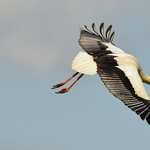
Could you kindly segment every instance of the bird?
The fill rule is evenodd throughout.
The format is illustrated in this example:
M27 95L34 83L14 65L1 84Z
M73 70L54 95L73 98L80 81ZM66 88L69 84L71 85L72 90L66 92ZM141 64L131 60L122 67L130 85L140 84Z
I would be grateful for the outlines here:
M54 89L62 86L79 74L80 74L78 78L68 87L63 89L55 93L64 93L68 92L75 83L85 74L89 75L93 75L98 74L105 85L111 94L113 94L117 98L121 100L124 104L138 115L139 115L142 120L146 120L150 126L150 99L144 87L143 82L149 84L150 84L150 76L146 75L142 69L137 59L133 56L124 52L123 50L115 46L112 41L113 41L115 32L111 32L112 26L111 24L106 30L105 35L104 34L104 23L100 23L99 32L97 31L94 22L92 25L92 32L85 24L84 29L80 27L80 37L78 41L80 45L85 52L80 51L74 59L72 63L72 69L76 71L72 76L65 81L55 85L51 88Z

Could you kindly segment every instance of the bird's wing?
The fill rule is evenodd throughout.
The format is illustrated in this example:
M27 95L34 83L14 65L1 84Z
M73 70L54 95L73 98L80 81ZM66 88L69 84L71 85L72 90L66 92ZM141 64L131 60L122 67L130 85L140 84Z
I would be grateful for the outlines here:
M149 100L144 98L144 96L149 97L145 94L146 92L143 85L143 84L139 75L138 72L137 68L136 68L132 66L118 66L118 64L114 58L115 58L115 56L110 54L99 57L95 57L94 60L97 64L97 72L100 76L105 85L112 94L116 97L120 99L123 103L140 116L143 121L145 118L150 125L150 102ZM140 90L137 88L141 88ZM133 81L131 80L134 79Z
M109 26L106 31L106 35L104 37L104 24L103 22L100 26L100 33L97 32L95 26L93 22L92 26L93 32L88 29L87 26L85 26L86 30L82 29L81 29L80 33L80 37L79 42L80 45L88 54L93 55L103 51L105 53L125 53L122 50L114 46L114 44L112 43L114 36L114 32L112 32L111 36L110 34L112 26L112 25Z

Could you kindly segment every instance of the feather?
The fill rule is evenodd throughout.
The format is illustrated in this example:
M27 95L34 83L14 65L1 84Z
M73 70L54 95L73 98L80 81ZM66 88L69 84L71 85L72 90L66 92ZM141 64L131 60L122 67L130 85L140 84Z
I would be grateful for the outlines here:
M98 32L96 30L94 22L92 25L92 28L97 35L100 36Z
M100 28L100 32L103 38L105 39L104 34L104 23L101 23Z
M111 31L112 25L111 25L107 28L106 33L106 38L109 43L109 36Z
M112 42L114 37L115 32L113 31L110 37L110 40L108 41Z
M85 28L91 33L92 33L86 25L84 25Z

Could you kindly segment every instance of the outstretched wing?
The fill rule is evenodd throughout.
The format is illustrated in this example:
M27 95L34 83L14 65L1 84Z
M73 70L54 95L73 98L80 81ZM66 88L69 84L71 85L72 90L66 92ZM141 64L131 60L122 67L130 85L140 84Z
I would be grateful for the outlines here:
M113 31L111 34L111 30L112 26L111 24L107 29L105 34L107 35L105 37L104 34L104 23L101 24L99 29L100 31L100 35L96 30L94 22L92 25L93 32L88 29L87 26L85 26L86 30L82 29L81 29L80 33L80 37L79 42L80 45L88 54L93 55L94 55L100 52L104 51L104 53L125 53L122 50L114 46L114 44L112 43L114 36L115 31L114 33Z
M149 125L150 123L150 101L146 99L142 98L144 97L148 97L147 95L141 79L138 73L138 69L133 66L126 66L123 67L118 65L117 61L114 58L116 57L113 55L108 55L110 54L99 57L95 57L94 59L97 64L97 72L101 78L101 79L110 92L111 93L116 97L120 99L123 103L140 116L142 120L146 119L148 123ZM131 81L131 79L130 75L132 75L132 79L136 79L133 81ZM126 68L126 71L124 71L124 67Z
M90 55L92 55L94 61L96 62L97 66L97 72L108 89L114 96L120 99L123 103L140 116L142 120L146 119L149 125L150 123L150 104L149 97L148 97L139 74L137 66L134 64L138 64L134 58L128 59L129 55L124 53L125 52L113 45L112 41L114 36L114 32L110 35L111 30L112 26L109 26L106 31L106 36L104 36L104 25L103 22L100 26L100 34L96 31L95 26L93 23L92 26L94 32L90 31L85 25L86 30L82 29L81 30L80 36L79 43L84 50ZM125 57L123 56L127 56L127 58L123 63L122 59Z

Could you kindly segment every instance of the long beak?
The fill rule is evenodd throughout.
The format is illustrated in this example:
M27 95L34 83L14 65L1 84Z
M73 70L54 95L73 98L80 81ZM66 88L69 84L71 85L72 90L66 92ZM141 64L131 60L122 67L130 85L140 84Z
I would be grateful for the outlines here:
M69 87L65 88L64 88L61 90L57 92L54 93L64 93L68 92L73 85L85 74L81 74ZM65 81L55 85L50 89L54 89L62 86L65 84L74 77L78 74L80 73L78 72L77 72Z

